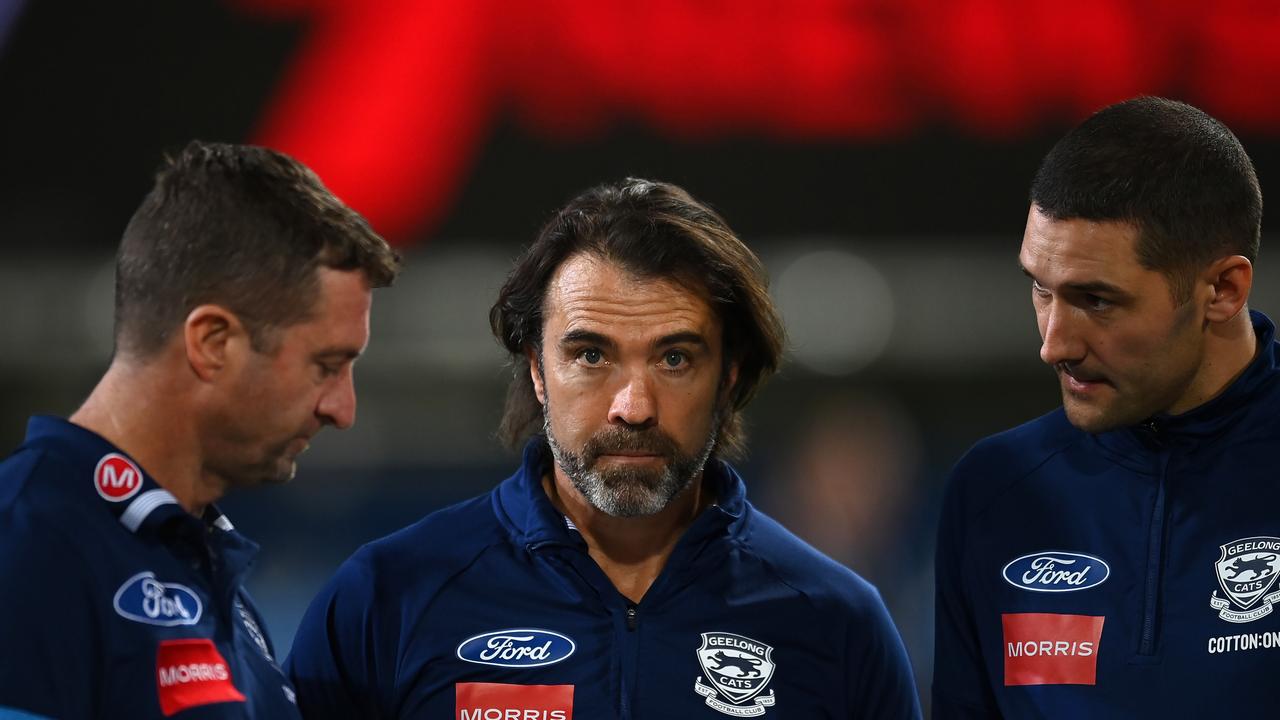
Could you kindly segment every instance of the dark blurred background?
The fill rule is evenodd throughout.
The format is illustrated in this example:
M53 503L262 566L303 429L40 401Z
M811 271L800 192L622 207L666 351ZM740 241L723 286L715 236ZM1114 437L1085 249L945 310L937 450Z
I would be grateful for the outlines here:
M908 643L926 698L931 658L932 548L938 495L947 469L974 440L1055 408L1056 384L1037 359L1038 337L1016 256L1025 217L1027 186L1040 158L1064 131L1100 106L1142 93L1197 103L1235 129L1255 160L1265 193L1280 164L1280 5L1264 2L972 0L590 0L268 0L82 3L0 0L0 444L17 447L29 413L70 414L105 369L111 352L111 255L160 158L193 138L272 145L297 156L402 249L409 262L397 288L376 294L373 341L358 370L359 414L355 429L319 437L292 485L229 497L223 509L265 548L252 584L281 650L288 648L302 609L339 562L359 546L448 503L488 490L518 461L493 439L508 370L487 329L487 309L512 259L557 206L596 182L633 175L673 181L714 205L765 260L791 336L788 365L749 410L753 452L742 468L758 505L880 587ZM1275 309L1277 268L1269 263L1266 238L1252 306Z

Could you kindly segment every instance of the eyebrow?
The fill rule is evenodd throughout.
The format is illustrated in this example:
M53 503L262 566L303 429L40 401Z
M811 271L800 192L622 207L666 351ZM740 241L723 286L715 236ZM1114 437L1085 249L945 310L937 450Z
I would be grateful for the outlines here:
M363 351L344 348L326 348L314 354L313 358L327 360L334 359L353 360L358 359L361 355Z
M587 330L570 330L560 338L559 343L561 347L579 344L590 344L612 349L615 345L613 340L601 333ZM654 341L654 347L659 347L680 344L688 344L706 348L710 346L707 340L699 333L692 331L682 331L663 336Z
M611 339L601 333L585 330L575 329L567 332L560 338L559 345L563 347L578 344L588 344L597 345L608 348L612 348L615 344Z
M1065 283L1064 287L1075 292L1093 294L1102 293L1124 298L1131 298L1130 294L1117 286L1103 281ZM1019 267L1022 273L1034 281L1039 282L1037 278L1024 266L1019 262Z
M655 341L654 346L667 346L681 344L685 344L696 345L702 348L709 347L708 343L702 335L693 331L683 331L664 336Z

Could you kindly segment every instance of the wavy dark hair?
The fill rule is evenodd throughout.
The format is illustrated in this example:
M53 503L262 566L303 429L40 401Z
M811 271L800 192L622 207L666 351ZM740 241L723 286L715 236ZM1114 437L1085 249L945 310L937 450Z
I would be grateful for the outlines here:
M595 254L643 278L669 279L691 288L704 288L722 324L725 363L737 363L738 375L734 385L721 390L725 405L714 455L738 459L745 453L745 434L741 414L763 381L779 369L784 345L784 327L768 292L768 280L760 260L735 234L718 214L676 185L633 178L621 182L600 185L579 195L547 222L511 271L490 312L491 331L510 354L514 368L498 437L514 449L542 429L542 408L535 394L525 349L541 352L544 300L549 282L565 260L582 253Z

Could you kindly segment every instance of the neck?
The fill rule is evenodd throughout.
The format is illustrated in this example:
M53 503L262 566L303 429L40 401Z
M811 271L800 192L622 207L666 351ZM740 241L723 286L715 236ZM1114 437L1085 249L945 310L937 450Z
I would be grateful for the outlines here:
M1170 414L1176 415L1185 413L1208 402L1219 395L1240 376L1253 360L1258 350L1257 339L1247 307L1229 321L1209 324L1203 364L1188 390L1169 410Z
M559 467L555 466L553 473L543 479L543 487L553 505L573 522L587 543L589 553L619 592L633 603L639 603L665 565L680 537L698 515L712 500L704 488L702 473L665 508L654 515L630 518L613 517L591 506Z
M134 362L116 359L82 406L70 417L70 421L101 436L133 457L158 484L173 495L184 509L197 516L202 515L206 506L221 497L226 485L203 471L196 423L184 398L186 391L174 377L162 369L162 360L140 365Z

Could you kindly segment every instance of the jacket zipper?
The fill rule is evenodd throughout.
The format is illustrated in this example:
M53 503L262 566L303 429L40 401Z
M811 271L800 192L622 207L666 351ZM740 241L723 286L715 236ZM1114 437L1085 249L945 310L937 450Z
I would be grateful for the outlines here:
M638 607L634 604L627 601L624 618L625 632L622 638L622 661L620 667L620 701L619 716L620 720L630 720L632 713L630 696L631 694L630 681L634 674L637 661L638 641L636 633L638 626Z
M1161 568L1163 564L1167 473L1171 454L1167 449L1162 451L1156 498L1152 512L1150 527L1142 631L1139 655L1152 657L1155 653L1156 637L1156 617L1159 605ZM1153 434L1157 430L1153 427Z

